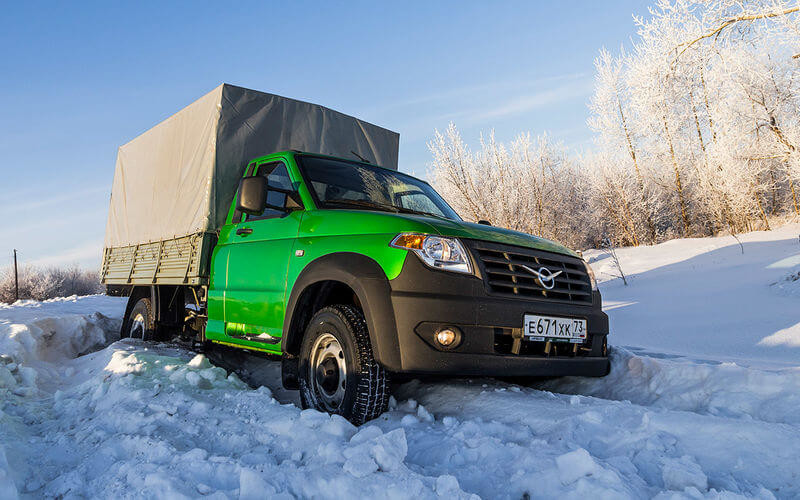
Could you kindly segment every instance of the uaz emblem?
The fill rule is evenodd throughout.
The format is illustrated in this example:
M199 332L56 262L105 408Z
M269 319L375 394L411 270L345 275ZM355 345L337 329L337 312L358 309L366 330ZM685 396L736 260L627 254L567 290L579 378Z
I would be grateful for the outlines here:
M521 267L532 274L536 276L540 284L546 289L550 290L554 288L555 284L555 278L559 275L564 271L553 272L546 268L547 267L542 267L537 270L534 269L525 265L521 265Z

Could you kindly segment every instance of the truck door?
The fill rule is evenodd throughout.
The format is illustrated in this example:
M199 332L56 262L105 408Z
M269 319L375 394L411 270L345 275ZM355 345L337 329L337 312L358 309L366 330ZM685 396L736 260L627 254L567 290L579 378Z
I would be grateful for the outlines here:
M248 345L278 351L285 311L285 297L288 265L298 233L303 211L288 212L267 208L261 215L255 216L243 214L240 222L236 223L230 235L224 314L225 334L234 341L247 341ZM286 165L279 160L257 165L256 175L266 176L269 187L292 190L292 183ZM268 194L267 204L286 207L286 195L273 191Z

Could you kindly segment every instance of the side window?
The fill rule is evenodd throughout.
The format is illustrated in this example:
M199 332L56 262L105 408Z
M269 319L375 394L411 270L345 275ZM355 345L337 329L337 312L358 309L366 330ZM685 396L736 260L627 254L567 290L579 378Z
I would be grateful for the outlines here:
M257 175L265 176L269 187L281 189L292 189L292 184L286 166L280 162L274 162L263 164L258 166ZM283 211L271 208L265 208L261 215L255 216L245 215L244 221L251 221L279 217L286 215ZM267 192L267 204L272 206L285 207L287 199L287 194L274 191Z

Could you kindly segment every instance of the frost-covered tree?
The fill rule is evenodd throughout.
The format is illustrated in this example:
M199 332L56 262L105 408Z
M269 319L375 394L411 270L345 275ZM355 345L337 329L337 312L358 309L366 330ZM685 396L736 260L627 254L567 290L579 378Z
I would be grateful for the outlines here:
M595 92L590 103L591 116L588 124L596 133L595 144L602 153L603 163L620 166L629 164L635 174L635 189L638 199L630 201L633 205L630 224L627 231L629 240L636 246L643 239L640 235L638 219L642 218L646 229L646 241L654 242L657 238L654 211L655 207L650 194L651 190L642 171L641 158L637 136L633 127L635 122L630 101L630 92L626 82L624 54L615 59L607 50L603 49L595 62L596 72ZM600 167L597 173L611 173L607 167ZM598 178L601 184L615 184L610 179L606 182Z
M753 228L755 220L769 228L769 217L790 210L800 215L796 202L799 100L800 5L779 1L698 0L657 1L648 19L635 19L639 34L630 53L615 58L602 50L598 62L597 82L590 121L602 144L619 144L621 118L610 112L610 101L622 103L616 115L626 114L624 136L633 140L637 156L632 168L641 178L643 170L661 193L676 219L666 225L658 224L661 237L671 234L703 234L727 229L732 232Z
M548 138L522 135L507 144L499 144L491 133L474 152L467 147L453 124L431 142L434 182L460 213L471 220L490 219L493 223L549 237L577 246L596 245L606 236L616 244L635 245L676 237L769 228L773 217L800 216L800 3L794 0L657 0L646 18L633 18L638 31L631 48L616 55L602 49L596 61L595 91L591 100L589 124L595 134L594 152L572 159Z
M473 152L464 142L454 124L450 124L444 133L437 131L429 146L434 158L431 171L432 183L462 217L472 221L487 220L496 225L547 237L571 244L582 242L579 229L583 221L581 213L586 205L585 193L579 189L579 173L574 162L569 159L562 146L553 143L546 135L534 138L527 134L522 134L508 144L499 143L492 133L480 140L480 149Z

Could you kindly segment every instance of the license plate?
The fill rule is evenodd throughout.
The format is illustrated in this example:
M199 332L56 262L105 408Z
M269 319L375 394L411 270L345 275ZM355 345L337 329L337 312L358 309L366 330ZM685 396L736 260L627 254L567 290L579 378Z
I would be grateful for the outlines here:
M586 340L587 332L587 321L582 319L558 317L535 315L524 315L523 331L525 336L528 340L539 341L553 340L568 341L574 343L581 343Z

